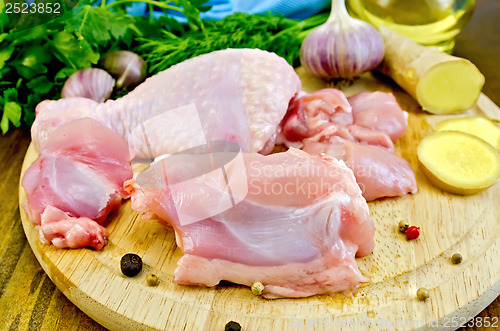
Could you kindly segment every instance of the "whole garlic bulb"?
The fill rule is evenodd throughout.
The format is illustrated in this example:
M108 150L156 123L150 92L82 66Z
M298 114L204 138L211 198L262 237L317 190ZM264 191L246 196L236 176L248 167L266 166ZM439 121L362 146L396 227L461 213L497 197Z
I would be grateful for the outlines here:
M145 78L147 74L147 66L144 60L138 55L130 51L122 50L113 51L105 55L101 63L102 67L110 73L116 78L116 86L118 89L122 88L126 88L129 86L134 86L142 82Z
M307 71L322 78L350 78L377 67L383 59L384 53L384 42L378 31L368 23L352 17L348 14L343 0L333 0L331 13L328 21L316 28L304 39L300 52L301 63Z
M77 97L84 97L99 102L103 102L109 98L113 90L116 81L111 76L111 75L104 70L96 68L85 68L74 73L67 79L63 87L61 96L62 98Z

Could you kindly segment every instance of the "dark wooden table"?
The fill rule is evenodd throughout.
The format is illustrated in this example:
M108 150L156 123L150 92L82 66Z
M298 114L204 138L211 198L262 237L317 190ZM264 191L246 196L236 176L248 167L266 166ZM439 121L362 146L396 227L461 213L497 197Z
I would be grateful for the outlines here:
M0 139L0 172L3 177L0 186L0 204L1 208L0 221L0 330L105 330L70 302L55 286L44 272L35 258L27 242L21 225L18 202L18 194L19 176L22 162L30 141L29 133L17 128ZM500 0L478 0L476 11L471 22L462 32L457 39L455 54L469 59L477 65L486 78L486 83L483 92L493 100L496 104L500 106ZM500 298L496 298L478 317L500 317ZM476 327L463 330L484 330L485 328Z

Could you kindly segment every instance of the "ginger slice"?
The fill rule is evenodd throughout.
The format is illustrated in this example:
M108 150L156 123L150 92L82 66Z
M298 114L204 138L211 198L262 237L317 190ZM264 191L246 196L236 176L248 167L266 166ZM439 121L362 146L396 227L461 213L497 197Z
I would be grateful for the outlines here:
M395 82L417 100L424 110L434 114L449 114L464 111L474 106L481 92L485 79L476 66L468 60L446 54L433 47L422 46L410 39L402 36L390 29L382 26L378 28L385 42L385 56L381 71L392 78Z
M453 193L463 195L473 194L492 186L500 176L500 153L496 150L488 143L481 139L466 133L455 131L445 131L436 133L425 138L420 142L417 151L420 167L430 182L443 190Z
M500 128L492 121L482 117L462 117L460 118L451 119L440 122L436 127L436 132L447 131L458 131L471 134L486 141L487 142L497 149L500 149Z

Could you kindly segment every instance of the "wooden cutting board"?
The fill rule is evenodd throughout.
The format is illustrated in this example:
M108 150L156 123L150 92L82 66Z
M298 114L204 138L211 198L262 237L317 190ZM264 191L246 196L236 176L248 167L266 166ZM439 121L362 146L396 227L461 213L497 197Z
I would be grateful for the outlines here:
M59 289L78 307L102 325L113 330L224 330L224 325L231 320L239 322L245 330L257 330L312 329L316 330L351 329L364 330L371 326L381 330L434 328L438 325L457 328L483 309L500 294L500 183L474 196L459 196L445 193L430 184L419 170L417 164L416 147L421 139L432 132L435 124L449 116L434 116L423 113L413 99L396 87L376 80L370 73L343 89L348 96L363 90L393 91L402 107L410 113L408 130L405 136L396 143L397 153L410 162L416 174L419 192L415 194L368 203L376 227L375 238L376 245L373 253L357 260L361 272L372 279L352 295L316 296L308 298L268 300L252 295L249 288L226 283L213 288L172 285L173 273L181 253L175 243L174 234L155 222L142 222L127 201L107 226L110 234L108 245L100 251L86 249L66 250L40 244L37 232L21 208L23 226L30 245L42 267ZM143 258L144 268L138 276L131 278L123 276L119 268L121 256L130 252L138 254ZM467 112L457 116L480 115L500 121L500 109L482 94L477 105ZM409 242L396 226L400 220L406 220L422 229L421 238ZM306 91L311 92L326 87L323 82L308 75L298 69ZM31 145L26 155L22 171L22 175L37 156ZM416 290L421 287L428 288L431 297L423 303L416 298ZM157 287L146 286L146 275L156 273L160 281ZM461 253L465 261L458 265L451 264L450 257L457 252ZM21 186L19 192L20 206L27 200Z

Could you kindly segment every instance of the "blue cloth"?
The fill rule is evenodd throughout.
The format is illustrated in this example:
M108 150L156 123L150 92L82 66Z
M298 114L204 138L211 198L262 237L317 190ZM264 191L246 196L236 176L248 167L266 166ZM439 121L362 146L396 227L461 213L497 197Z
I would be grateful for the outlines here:
M329 4L331 4L331 0L263 0L259 1L251 0L227 0L232 3L234 12L244 12L252 14L257 13L263 13L270 12L274 14L281 14L288 18L303 19L312 16L322 10Z
M281 14L288 18L303 19L312 16L320 11L330 4L331 0L209 0L205 5L213 7L208 11L200 14L201 18L206 19L213 19L218 20L222 19L226 16L236 12L243 12L252 14L259 13L263 14L266 13ZM135 3L128 8L128 12L132 15L138 16L147 15L147 7L145 3ZM186 20L182 14L173 10L168 12L179 21L184 23ZM157 17L163 14L161 11L155 11L154 15Z

